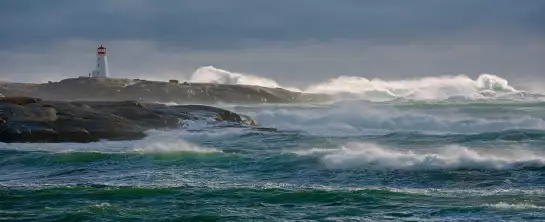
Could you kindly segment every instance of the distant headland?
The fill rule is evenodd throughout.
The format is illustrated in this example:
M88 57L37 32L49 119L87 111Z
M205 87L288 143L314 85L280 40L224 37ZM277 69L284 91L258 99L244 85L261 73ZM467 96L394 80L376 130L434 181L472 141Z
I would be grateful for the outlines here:
M180 82L176 79L166 82L135 79L122 79L110 78L105 47L100 46L97 51L97 67L88 76L66 79L56 82L50 81L46 83L22 83L0 82L0 142L92 142L102 140L130 140L144 138L148 129L171 129L180 127L184 121L191 120L225 122L237 127L257 127L257 122L249 117L219 108L203 105L179 105L183 104L203 104L226 103L251 104L268 103L313 103L329 101L331 96L319 94L310 94L283 89L249 85ZM171 105L165 105L160 103L176 103Z
M107 50L105 46L101 45L96 50L96 62L95 69L86 76L65 79L58 82L51 82L41 84L0 82L0 95L8 96L19 96L40 98L44 100L69 101L124 101L128 100L147 103L177 103L181 104L196 103L212 104L217 103L306 103L324 102L330 100L330 96L326 95L295 92L280 88L272 88L249 85L235 85L208 83L191 83L185 82L181 83L177 80L171 80L167 82L132 79L111 78L108 68Z
M124 101L128 100L149 103L177 103L181 104L196 103L206 104L223 103L312 103L329 101L331 97L327 95L296 92L280 88L271 88L259 86L243 85L233 85L209 83L196 83L180 82L173 80L166 82L135 79L125 79L86 77L64 79L58 82L38 83L20 83L0 82L0 93L7 97L12 96L21 96L41 98L45 100L68 101Z

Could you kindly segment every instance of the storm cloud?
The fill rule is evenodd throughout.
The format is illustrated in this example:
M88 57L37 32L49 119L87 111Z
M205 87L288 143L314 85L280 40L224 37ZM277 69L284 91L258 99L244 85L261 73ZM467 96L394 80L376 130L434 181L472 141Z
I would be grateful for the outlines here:
M0 80L39 81L84 75L92 69L94 62L94 50L98 44L107 44L110 53L111 73L119 77L182 78L200 66L213 65L223 69L262 75L287 83L301 85L340 75L353 75L384 78L398 78L461 73L472 75L487 72L509 77L542 78L545 68L542 61L545 57L545 1L537 0L412 0L363 1L289 0L267 1L233 0L155 1L133 0L99 1L59 0L41 1L19 0L0 1Z

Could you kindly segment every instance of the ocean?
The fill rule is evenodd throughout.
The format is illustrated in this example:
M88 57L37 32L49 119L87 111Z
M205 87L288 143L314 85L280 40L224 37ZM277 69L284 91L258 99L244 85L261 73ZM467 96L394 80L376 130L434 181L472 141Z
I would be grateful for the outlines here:
M264 129L226 127L200 122L186 122L180 129L168 131L150 131L148 137L139 141L106 141L84 144L73 143L51 144L0 144L0 221L541 221L545 220L545 103L541 95L515 92L492 84L492 88L478 91L485 97L447 96L434 86L432 94L441 96L433 98L410 97L383 99L397 92L391 90L378 96L376 90L365 97L352 98L324 104L258 105L220 104L220 106L256 119Z

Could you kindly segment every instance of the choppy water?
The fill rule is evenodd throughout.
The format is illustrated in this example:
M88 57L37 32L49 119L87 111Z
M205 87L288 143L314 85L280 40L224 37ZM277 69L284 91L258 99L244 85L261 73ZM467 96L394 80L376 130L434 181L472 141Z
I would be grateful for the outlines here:
M503 220L526 221L545 221L545 103L499 101L445 101L436 103L403 101L376 103L360 101L346 101L327 105L255 106L228 106L231 110L255 117L263 126L279 129L275 131L215 127L198 123L189 123L183 129L166 132L151 132L149 137L141 141L82 144L0 144L0 220L9 221L173 221L376 221L499 221Z

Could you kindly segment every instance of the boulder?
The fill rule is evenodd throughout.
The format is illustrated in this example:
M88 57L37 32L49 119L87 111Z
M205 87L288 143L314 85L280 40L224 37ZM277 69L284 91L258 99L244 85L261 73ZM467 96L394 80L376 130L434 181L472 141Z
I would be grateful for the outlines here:
M1 117L4 121L0 126L0 142L88 142L97 141L101 139L117 140L136 139L144 137L144 128L130 121L118 116L112 114L101 112L67 102L45 103L37 103L22 105L4 102L0 102Z
M104 139L109 140L131 140L144 138L148 129L172 129L178 127L187 119L211 119L239 124L243 126L256 125L255 121L248 117L215 107L200 105L188 105L170 106L159 104L144 104L133 101L122 101L118 102L106 101L63 102L55 101L41 101L40 99L24 97L5 97L0 99L0 142L91 142Z
M40 101L40 99L29 97L20 96L18 97L6 97L2 96L1 98L0 96L0 102L11 103L13 104L24 105L31 103L35 103Z

